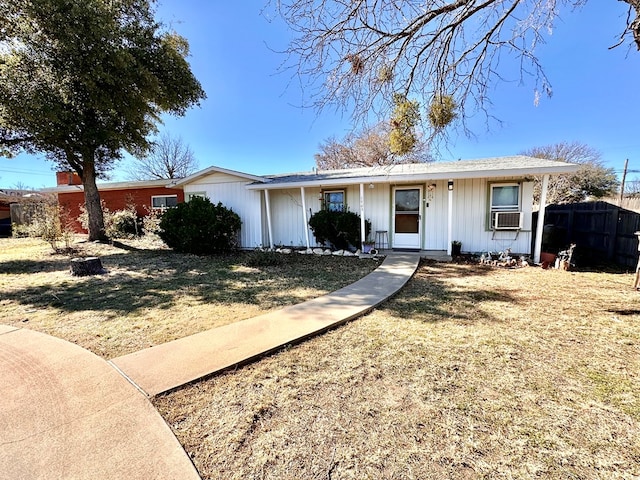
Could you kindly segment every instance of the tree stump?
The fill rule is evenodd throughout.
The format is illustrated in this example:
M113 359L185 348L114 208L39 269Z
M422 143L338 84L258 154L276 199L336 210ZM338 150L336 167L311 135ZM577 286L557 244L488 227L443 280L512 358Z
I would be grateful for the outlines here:
M75 258L71 260L71 274L74 276L80 276L95 275L104 273L104 271L100 258L96 257L88 257L86 258Z

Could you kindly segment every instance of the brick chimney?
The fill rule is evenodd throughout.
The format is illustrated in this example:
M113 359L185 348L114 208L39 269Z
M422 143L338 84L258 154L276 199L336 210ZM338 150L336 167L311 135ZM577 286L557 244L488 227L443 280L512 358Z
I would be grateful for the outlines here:
M64 172L56 172L57 186L72 185L82 185L82 181L78 174L70 171Z

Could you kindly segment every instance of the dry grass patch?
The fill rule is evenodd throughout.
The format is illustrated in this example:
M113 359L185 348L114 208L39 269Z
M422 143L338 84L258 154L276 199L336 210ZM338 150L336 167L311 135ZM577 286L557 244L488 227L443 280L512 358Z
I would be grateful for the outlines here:
M537 269L501 270L465 265L427 263L392 301L363 318L243 368L156 398L154 403L168 421L205 479L449 479L477 478L628 479L640 477L640 295L631 289L633 280L630 274L572 273Z
M377 266L376 262L348 258L281 255L270 259L265 266L248 266L257 260L250 254L204 257L176 254L169 250L135 242L115 246L89 243L76 243L77 256L99 255L108 274L89 277L74 277L69 274L70 256L54 254L45 242L31 239L0 239L0 308L3 314L2 323L37 330L74 342L106 358L112 358L201 331L255 316L286 305L295 304L340 288L366 275Z

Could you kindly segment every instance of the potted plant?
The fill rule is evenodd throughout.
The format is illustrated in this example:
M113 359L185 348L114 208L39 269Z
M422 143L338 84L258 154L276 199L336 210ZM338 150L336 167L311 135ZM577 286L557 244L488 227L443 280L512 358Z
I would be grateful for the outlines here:
M461 254L461 248L462 244L461 241L454 240L451 244L451 255L454 256L460 256Z
M362 252L365 253L370 253L373 248L374 248L375 244L375 242L370 240L365 240L362 244Z

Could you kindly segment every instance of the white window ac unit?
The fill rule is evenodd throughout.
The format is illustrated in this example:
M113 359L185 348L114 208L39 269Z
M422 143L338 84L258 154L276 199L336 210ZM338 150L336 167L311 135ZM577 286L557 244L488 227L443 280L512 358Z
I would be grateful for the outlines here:
M493 212L493 230L518 230L522 229L523 221L523 212Z

